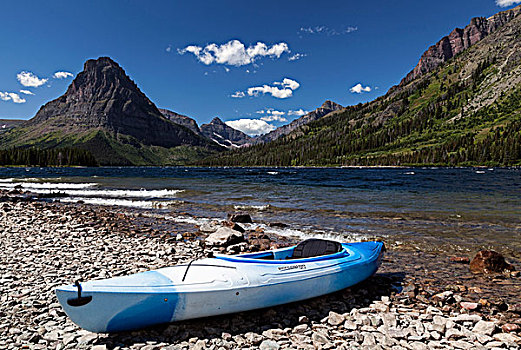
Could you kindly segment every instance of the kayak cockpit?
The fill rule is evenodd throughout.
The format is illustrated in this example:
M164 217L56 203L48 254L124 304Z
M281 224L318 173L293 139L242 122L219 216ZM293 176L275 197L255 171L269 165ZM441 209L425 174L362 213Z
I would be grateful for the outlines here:
M345 257L349 255L348 251L340 243L333 241L321 239L308 239L295 246L276 250L267 251L230 256L222 255L216 256L216 258L230 261L241 262L250 262L265 263L274 262L278 263L285 262L295 262L295 260L304 261L315 261Z

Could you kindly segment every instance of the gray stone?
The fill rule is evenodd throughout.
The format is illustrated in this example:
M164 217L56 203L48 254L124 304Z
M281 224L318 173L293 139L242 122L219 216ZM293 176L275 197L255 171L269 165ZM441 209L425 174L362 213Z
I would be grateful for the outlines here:
M478 334L491 336L494 333L496 326L493 322L489 322L481 320L477 322L472 330L473 332Z
M330 344L330 341L327 335L323 334L319 332L313 332L312 337L313 344L324 345Z
M459 340L457 341L453 341L449 342L449 343L452 348L459 349L463 349L468 350L466 349L471 349L475 348L475 345L465 341Z
M298 319L299 323L308 323L309 321L308 317L304 315L305 316L300 316Z
M330 325L337 326L344 322L344 316L335 312L331 311L330 310L328 318L328 322Z
M263 332L262 335L267 338L270 339L278 340L286 336L284 330L280 329L270 329Z
M292 333L296 334L300 334L306 332L309 328L307 324L300 324L302 325L298 325L293 328Z
M451 339L456 339L464 337L463 333L460 331L454 328L451 328L447 330L445 334L445 338L450 340Z
M362 333L363 337L364 335L364 340L362 344L362 346L373 347L376 345L376 341L375 336L371 333Z
M265 340L260 344L259 349L264 350L278 350L280 347L280 345L276 342L272 340Z
M482 318L482 317L476 314L460 314L457 316L450 319L452 320L459 323L464 322L471 322L475 323L483 319Z
M350 320L346 320L344 324L344 328L346 328L348 330L355 330L357 329L357 325L353 322Z
M198 339L192 349L195 350L202 350L206 349L207 343L206 339Z
M244 235L240 232L234 230L228 227L220 227L217 231L209 235L205 240L205 244L212 246L227 246L239 243L244 241Z
M426 344L418 341L415 341L410 344L411 349L416 350L428 350L429 348Z
M508 333L498 333L493 336L493 338L507 345L508 346L513 346L519 343L521 343L521 337L513 335L514 334Z
M104 344L102 345L95 345L91 347L91 350L107 350L107 346Z

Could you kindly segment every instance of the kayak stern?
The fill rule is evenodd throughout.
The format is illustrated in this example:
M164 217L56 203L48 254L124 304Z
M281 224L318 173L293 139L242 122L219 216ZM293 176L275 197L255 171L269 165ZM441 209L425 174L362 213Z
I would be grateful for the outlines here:
M134 275L103 280L81 283L81 301L77 303L78 297L78 288L74 285L68 285L57 288L55 292L60 303L71 320L82 328L92 332L114 332L142 328L152 325L171 322L178 300L178 294L172 290L172 281L156 271L151 271ZM168 283L170 287L165 287Z

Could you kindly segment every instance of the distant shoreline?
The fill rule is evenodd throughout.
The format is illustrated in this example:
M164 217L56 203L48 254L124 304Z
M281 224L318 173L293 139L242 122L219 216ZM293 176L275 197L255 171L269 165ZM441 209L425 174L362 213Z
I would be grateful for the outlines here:
M426 168L430 169L434 169L438 168L443 169L469 169L478 168L482 169L486 168L501 169L521 169L521 165L511 166L493 166L483 165L461 166L424 165L406 165L400 166L396 165L392 166L388 165L360 166L356 166L352 165L348 166L271 166L205 166L183 165L103 165L95 167L89 166L43 166L45 167L30 165L0 165L0 168L208 168L223 169L227 168L232 169L267 168L298 169L422 169Z

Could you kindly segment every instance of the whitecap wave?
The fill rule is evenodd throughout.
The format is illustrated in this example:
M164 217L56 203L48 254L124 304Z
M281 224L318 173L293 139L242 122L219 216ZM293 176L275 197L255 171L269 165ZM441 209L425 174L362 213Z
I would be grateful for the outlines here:
M86 204L98 205L107 206L117 206L137 208L150 209L161 209L171 207L180 203L177 201L153 201L135 200L125 199L103 198L81 197L76 197L74 198L61 198L59 202L72 203L76 203L80 201Z
M270 208L270 205L268 204L266 205L235 205L234 208L236 210L251 210L262 211L266 210Z
M123 198L169 198L176 197L178 193L185 191L183 190L171 190L167 189L155 190L148 190L144 189L138 190L108 189L86 189L98 184L94 183L32 183L28 184L16 183L0 183L0 188L6 189L10 188L21 187L22 189L36 193L45 194L51 194L54 192L64 194L71 196L98 197Z
M164 217L166 220L170 220L179 223L183 223L192 224L200 226L204 224L206 224L213 221L220 221L220 219L216 218L205 218L182 216L166 216Z
M2 181L0 184L0 188L12 188L19 187L27 190L44 189L50 190L57 189L80 189L92 187L97 185L97 183L59 183L45 182L41 183L37 182L18 182L18 179L17 182L6 182Z
M292 228L276 228L272 227L262 224L254 225L263 229L267 233L273 234L284 237L294 237L302 239L317 238L327 239L334 240L340 242L355 242L375 239L376 236L348 232L344 233L331 232L311 230L303 230Z

